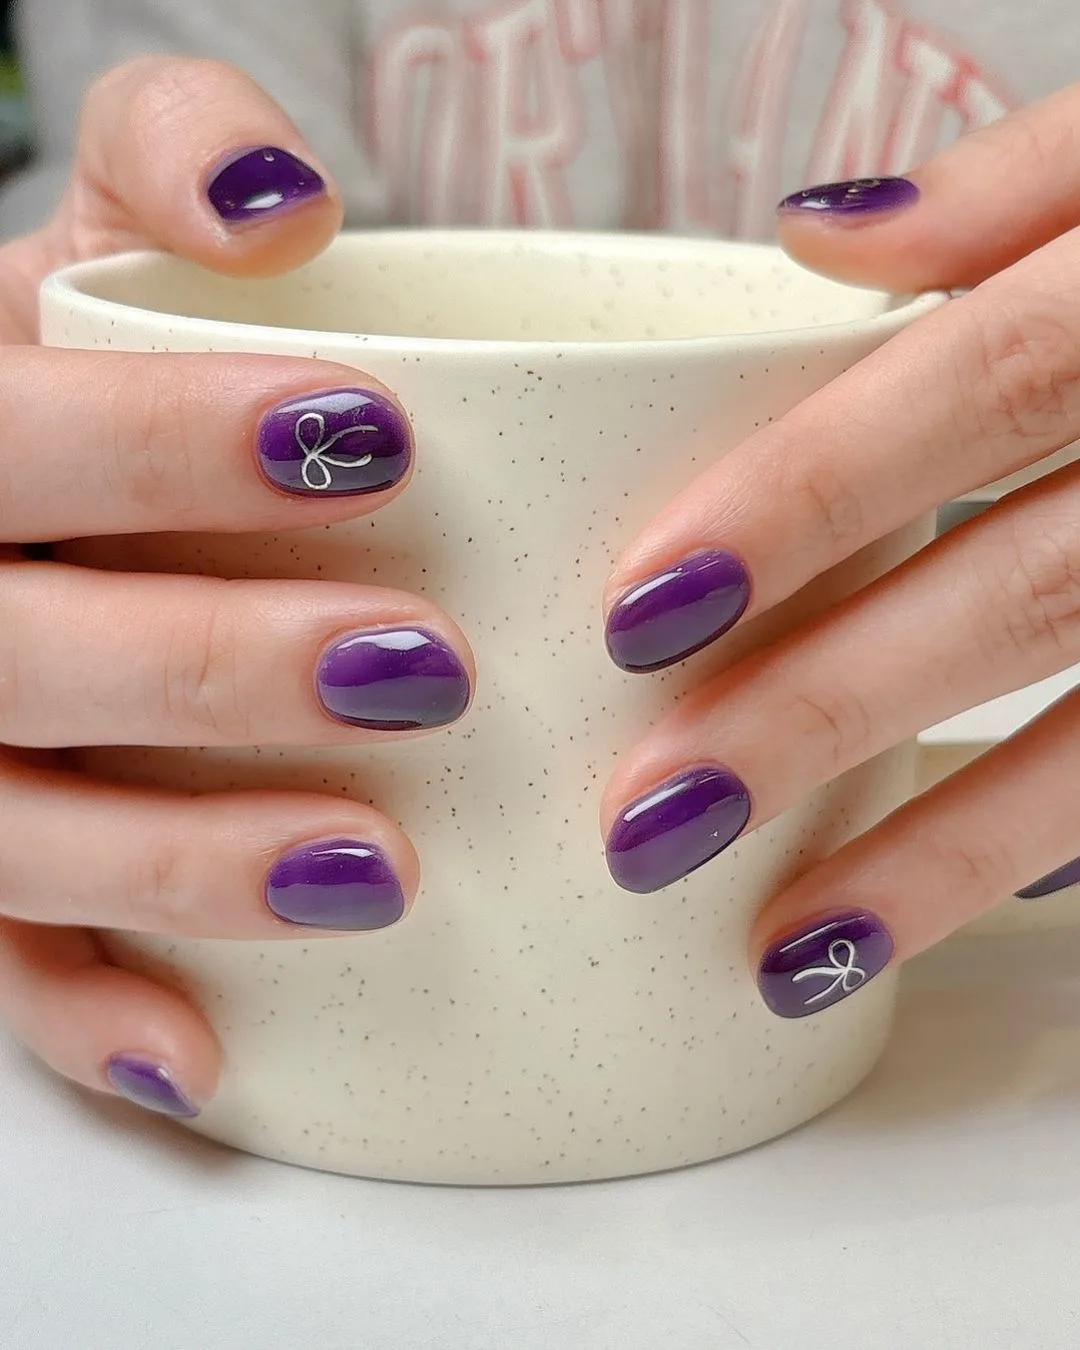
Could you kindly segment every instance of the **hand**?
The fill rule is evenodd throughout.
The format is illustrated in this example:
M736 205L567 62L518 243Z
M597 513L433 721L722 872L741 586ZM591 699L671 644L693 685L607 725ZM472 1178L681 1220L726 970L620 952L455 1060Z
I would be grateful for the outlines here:
M350 744L449 721L465 710L474 671L467 644L449 619L424 599L365 586L112 574L27 559L11 546L0 557L0 740L17 749L0 750L0 1012L50 1065L87 1086L115 1090L165 1114L190 1115L213 1094L219 1068L219 1048L203 1017L176 993L104 961L93 930L102 927L210 938L304 938L384 926L402 916L417 887L418 862L409 842L392 822L360 803L306 793L244 793L196 798L90 781L66 770L60 747L118 743L151 745ZM72 260L136 246L160 246L234 276L283 272L319 251L340 227L340 200L291 124L243 75L214 63L152 58L115 70L88 95L71 183L55 218L39 232L0 250L0 537L12 546L96 534L174 530L275 530L332 523L377 509L404 489L413 455L408 421L387 391L349 367L273 357L106 354L35 347L37 286L48 270ZM417 638L404 654L382 638L404 628Z
M1077 152L1080 85L970 136L903 179L798 193L780 208L780 237L788 251L818 271L899 292L974 287L926 317L716 464L657 516L617 564L606 595L611 649L629 667L656 669L778 603L819 574L936 505L1037 462L1080 436L1080 179ZM1080 660L1080 467L1066 467L1023 489L769 649L767 661L743 660L691 695L622 761L607 790L603 820L615 877L634 890L665 885L834 777L951 714L1053 674ZM751 937L763 998L781 1016L806 1016L856 991L891 961L903 961L1078 852L1080 841L1080 698L1074 693L1020 733L810 870L763 908ZM677 843L658 830L655 843L620 851L619 817L656 786L704 763L724 768L686 779L680 788L688 818ZM624 598L635 586L674 567L680 571L651 593L651 623ZM811 967L836 973L830 986L799 979Z

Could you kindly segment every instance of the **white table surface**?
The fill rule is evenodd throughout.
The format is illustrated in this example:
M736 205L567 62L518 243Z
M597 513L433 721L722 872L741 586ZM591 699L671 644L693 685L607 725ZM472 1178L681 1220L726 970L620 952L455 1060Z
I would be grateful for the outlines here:
M1050 1350L1080 1345L1076 1247L1080 1240L1080 928L1037 939L955 941L909 967L894 1041L873 1079L832 1113L782 1140L720 1163L649 1178L576 1187L468 1191L360 1181L294 1169L231 1153L112 1102L73 1090L34 1067L11 1041L0 1039L0 1344L10 1350L633 1350Z

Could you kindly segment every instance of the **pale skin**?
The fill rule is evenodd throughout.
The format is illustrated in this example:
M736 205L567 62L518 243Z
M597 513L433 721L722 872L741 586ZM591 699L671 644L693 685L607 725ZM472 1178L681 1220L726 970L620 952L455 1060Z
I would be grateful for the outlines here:
M342 225L335 187L268 221L230 230L210 209L203 190L211 168L243 146L278 145L326 173L284 114L241 74L215 63L152 58L112 71L88 96L73 180L55 217L41 231L0 250L0 539L0 710L0 794L0 1013L47 1064L83 1085L108 1091L102 1067L111 1054L132 1051L164 1067L196 1105L211 1099L221 1066L217 1042L202 1016L175 992L104 963L94 932L106 927L191 936L311 940L267 911L261 892L269 864L294 844L342 835L372 841L388 856L410 903L420 882L418 857L400 828L366 805L307 793L241 793L197 799L97 783L64 769L65 745L362 744L378 734L330 722L312 695L312 664L329 640L352 629L414 622L441 636L474 674L466 636L427 600L374 587L111 575L23 558L17 546L84 535L163 530L284 530L340 521L377 509L408 484L364 498L296 500L272 489L253 465L252 431L263 409L300 393L375 381L327 363L245 356L149 356L51 351L35 346L36 285L56 265L136 246L164 247L229 275L274 275L317 253ZM607 608L634 583L694 551L719 547L743 558L754 581L748 616L768 609L834 563L941 502L1038 460L1080 436L1080 196L1079 89L1068 90L963 141L911 174L923 196L909 209L856 223L784 218L781 242L817 270L898 291L973 286L710 468L628 545L597 604ZM767 667L751 658L699 689L624 756L605 792L600 829L651 786L704 759L730 766L751 790L751 830L844 770L950 714L1080 661L1080 469L1064 469L1021 493L771 649ZM749 963L775 938L841 907L869 908L887 924L900 962L1078 852L1080 705L1071 697L986 759L906 806L771 899L753 928Z

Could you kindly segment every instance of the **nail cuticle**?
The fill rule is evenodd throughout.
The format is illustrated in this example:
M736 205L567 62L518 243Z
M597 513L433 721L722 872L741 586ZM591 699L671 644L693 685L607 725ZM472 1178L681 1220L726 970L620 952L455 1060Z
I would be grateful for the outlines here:
M260 472L270 485L292 495L304 497L333 497L365 495L390 489L406 477L412 461L412 437L408 421L398 407L384 396L357 388L343 388L301 394L270 407L260 416L255 435L256 456Z
M205 191L207 199L222 221L230 226L242 225L273 217L325 194L326 182L315 169L297 156L279 147L259 146L235 151L215 165L208 178Z
M377 846L358 840L340 837L299 845L281 856L270 869L265 884L265 902L274 915L290 925L344 932L374 931L391 926L403 917L406 907L405 893L389 860Z
M750 601L751 583L745 564L736 554L720 550L702 550L687 556L636 583L613 605L604 628L608 653L616 665L631 673L649 673L678 662L703 649L732 628L744 613Z
M919 201L919 189L911 180L901 177L877 177L814 185L789 195L778 204L777 211L782 215L818 214L831 221L859 221L906 209Z
M651 893L679 881L723 852L743 833L753 809L748 789L737 775L717 764L696 765L668 778L634 800L619 813L606 836L606 860L614 882L632 893Z
M854 994L884 970L892 958L894 948L893 939L881 919L868 911L852 909L821 915L774 940L766 948L757 967L757 983L765 1004L777 1015L786 1019L803 1018L828 1008Z
M409 626L389 627L361 630L341 636L327 647L318 661L315 675L316 693L323 710L337 722L369 730L395 732L432 729L457 721L467 710L471 695L469 676L456 653L445 640L425 628Z
M1015 898L1022 900L1032 900L1043 899L1080 883L1080 857L1073 859L1015 892Z
M102 1070L105 1081L118 1096L153 1113L179 1119L190 1119L199 1115L199 1108L179 1086L168 1068L151 1058L132 1052L119 1052L112 1055L105 1061Z

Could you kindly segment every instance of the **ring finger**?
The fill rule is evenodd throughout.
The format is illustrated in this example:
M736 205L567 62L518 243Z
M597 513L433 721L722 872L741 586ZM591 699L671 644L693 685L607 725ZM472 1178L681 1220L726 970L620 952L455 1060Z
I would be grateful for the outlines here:
M26 768L6 759L0 765L0 801L5 827L5 844L0 863L0 917L42 924L80 925L201 938L274 940L323 930L336 933L382 928L404 916L418 885L419 865L413 848L401 830L371 808L353 801L298 793L241 793L196 797L95 782L80 775Z

